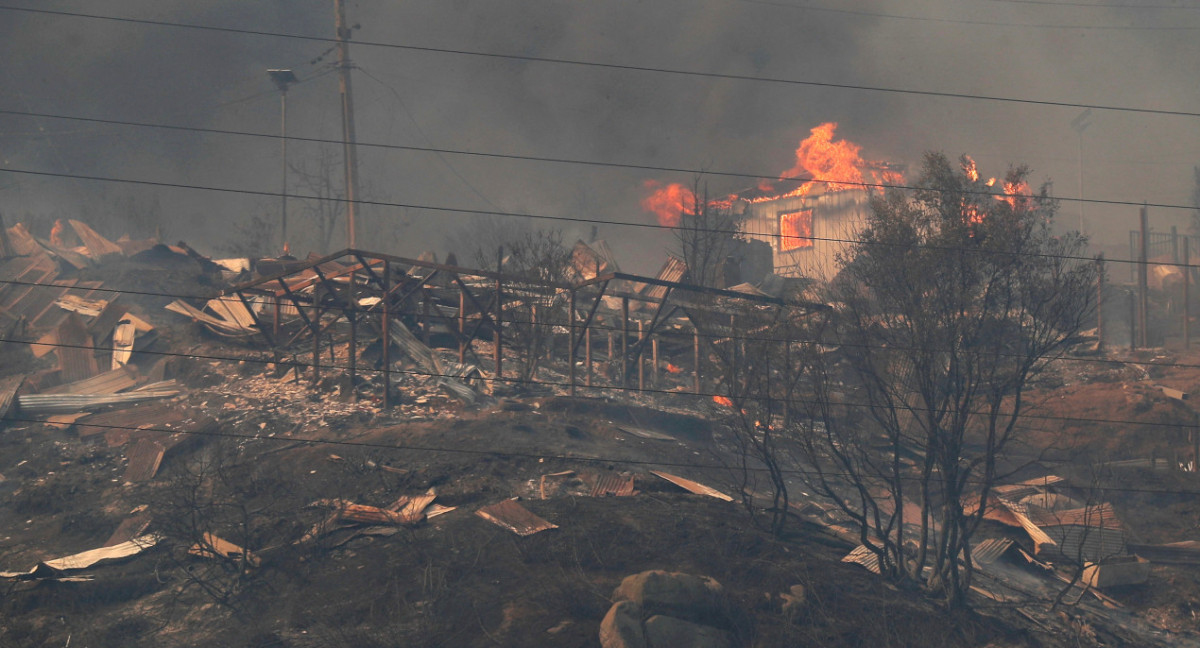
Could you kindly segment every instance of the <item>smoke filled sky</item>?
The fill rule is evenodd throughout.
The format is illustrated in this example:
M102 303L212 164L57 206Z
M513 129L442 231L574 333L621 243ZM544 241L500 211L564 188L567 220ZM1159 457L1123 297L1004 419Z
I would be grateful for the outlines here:
M863 158L918 166L925 150L972 154L984 175L1001 176L1010 163L1026 163L1064 199L1079 196L1079 138L1070 123L1083 109L613 69L372 46L368 42L756 77L1200 113L1200 5L1184 0L923 0L900 2L853 0L486 0L348 2L358 139L363 142L772 176L793 165L795 144L823 121L838 122L837 136L860 144ZM0 110L278 134L279 95L265 73L268 68L291 68L303 81L288 92L288 132L298 137L338 139L341 127L334 56L329 42L0 10ZM359 152L364 200L412 205L654 223L639 207L646 180L691 183L692 174L364 148ZM279 140L0 114L0 167L278 193L282 184ZM1083 196L1094 199L1190 205L1200 153L1200 118L1096 109L1082 138ZM280 210L278 198L0 173L0 210L10 222L34 213L67 216L129 198L156 205L166 235L213 251L236 236L237 225L255 217L274 223ZM0 0L0 5L333 38L333 0ZM444 248L447 236L472 224L472 218L413 207L365 206L359 246L409 254ZM651 273L673 241L666 232L600 225L626 269ZM1085 204L1085 228L1102 244L1122 243L1136 224L1136 207ZM302 170L340 184L340 146L292 142L288 159ZM1151 208L1151 224L1160 231L1190 223L1186 209ZM750 186L755 180L713 174L704 178L715 195ZM1062 202L1061 223L1078 226L1079 203ZM288 203L295 228L304 227L304 200ZM590 236L590 225L561 223L568 238ZM309 234L297 233L296 245L320 246ZM292 173L290 191L310 194ZM343 246L341 224L329 246Z

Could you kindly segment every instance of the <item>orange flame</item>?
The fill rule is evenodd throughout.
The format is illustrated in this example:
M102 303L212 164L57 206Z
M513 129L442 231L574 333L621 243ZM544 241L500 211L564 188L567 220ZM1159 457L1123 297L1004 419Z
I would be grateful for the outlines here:
M1028 209L1030 200L1032 193L1028 184L1024 181L1005 181L1003 185L1003 189L1005 196L997 196L997 199L1003 200L1009 203L1010 207L1014 210L1023 210Z
M643 184L646 189L651 190L650 194L641 200L640 204L643 210L656 215L659 224L666 227L674 227L678 226L683 212L695 204L695 194L685 185L678 183L663 184L655 180L647 180Z
M63 236L65 227L62 220L59 219L55 221L50 233L50 240L51 244L61 247L65 247Z
M681 368L672 364L668 361L665 368L668 373L673 374L678 374L682 372Z
M830 190L839 190L861 185L863 177L860 169L864 163L859 154L862 147L845 140L833 141L834 133L837 127L837 122L826 122L810 130L810 136L801 141L795 152L796 164L781 174L781 178L792 177L811 177L813 181L828 182Z
M714 395L712 400L719 405L721 405L732 408L734 405L732 400L726 397L718 395Z
M980 176L978 172L976 162L970 156L964 155L962 157L962 166L964 173L970 182L978 182Z

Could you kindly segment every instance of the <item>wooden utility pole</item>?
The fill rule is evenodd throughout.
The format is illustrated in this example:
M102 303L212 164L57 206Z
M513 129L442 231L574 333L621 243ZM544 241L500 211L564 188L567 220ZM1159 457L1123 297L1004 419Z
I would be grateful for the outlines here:
M1184 346L1186 352L1190 347L1190 236L1183 239L1184 244L1182 257L1183 261L1183 328Z
M1104 319L1103 315L1104 305L1104 292L1105 278L1104 257L1102 253L1097 256L1096 262L1097 264L1097 287L1096 304L1097 324L1098 350L1103 352L1104 344Z
M1148 345L1148 254L1148 220L1147 207L1143 206L1140 211L1140 241L1138 283L1138 299L1137 318L1139 322L1139 345L1144 348Z
M345 23L344 6L342 0L335 0L335 23L338 42L337 49L343 132L343 154L344 154L347 248L356 249L356 228L355 219L358 188L356 146L351 78L350 71L352 66L349 56L349 40L351 32Z

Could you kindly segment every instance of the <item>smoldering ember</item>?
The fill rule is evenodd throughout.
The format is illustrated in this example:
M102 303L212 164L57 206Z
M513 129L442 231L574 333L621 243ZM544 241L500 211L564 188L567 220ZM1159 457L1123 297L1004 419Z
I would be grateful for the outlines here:
M1145 91L1144 103L1048 79L1075 78L1079 59L1148 43L1144 30L1192 55L1188 7L998 1L969 15L941 0L900 10L865 0L825 7L749 1L705 15L645 7L635 25L603 8L446 5L395 8L297 3L122 3L100 9L21 2L0 8L0 42L36 53L4 64L0 123L0 647L600 646L604 648L1200 646L1200 413L1200 355L1192 347L1200 230L1200 167L1184 169L1188 200L1163 176L1197 144L1186 92L1120 57L1104 71ZM1083 45L1004 36L1015 30L1096 35ZM1114 140L1118 119L1176 119L1174 130L1138 126ZM933 66L914 44L958 52ZM1154 172L1113 172L1123 154ZM985 35L964 49L946 27ZM1007 86L1012 70L1035 79L1041 86ZM928 73L906 76L895 66L909 58ZM1146 139L1162 150L1137 162ZM983 74L972 47L992 55Z

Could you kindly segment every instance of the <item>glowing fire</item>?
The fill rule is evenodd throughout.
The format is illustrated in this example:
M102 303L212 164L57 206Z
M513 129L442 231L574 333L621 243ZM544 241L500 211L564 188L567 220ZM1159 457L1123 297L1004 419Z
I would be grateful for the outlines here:
M714 395L712 400L716 404L732 408L734 405L732 400L726 397L718 395Z
M643 183L645 188L652 192L639 203L644 211L655 214L660 225L668 227L678 227L682 213L695 205L695 194L685 185L678 183L670 183L666 184L653 180L648 180Z
M795 152L796 164L781 174L781 178L797 177L827 182L831 190L839 190L861 185L863 181L861 170L864 162L860 156L861 147L845 140L833 141L834 133L837 127L837 122L826 122L812 129L809 136L800 142Z
M863 167L868 164L860 156L861 146L844 140L834 140L837 122L826 122L810 130L810 135L799 142L795 152L795 165L781 173L778 180L804 180L801 186L786 192L776 189L778 181L763 179L756 188L765 195L747 198L750 203L807 196L819 183L824 183L828 190L837 191L864 186ZM686 185L648 180L643 185L649 193L640 203L645 212L654 213L660 225L673 227L678 225L682 214L695 207L696 195ZM727 197L709 201L707 206L718 209L729 209L741 197L735 193ZM888 183L898 185L903 183L903 177L895 171L884 171L883 180Z
M61 247L65 246L63 235L65 228L63 221L59 219L55 221L50 233L50 240L51 244Z
M1029 185L1024 181L1005 181L1003 185L1004 196L997 196L997 199L1007 201L1013 210L1024 210L1029 208L1029 201L1032 195Z
M667 372L671 374L678 374L682 372L681 368L672 364L669 362L667 362L665 367Z
M803 248L813 247L814 242L812 228L813 221L811 208L787 213L780 215L780 246L782 251Z

